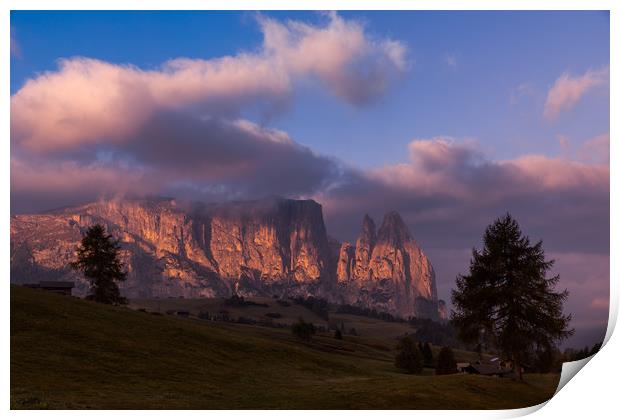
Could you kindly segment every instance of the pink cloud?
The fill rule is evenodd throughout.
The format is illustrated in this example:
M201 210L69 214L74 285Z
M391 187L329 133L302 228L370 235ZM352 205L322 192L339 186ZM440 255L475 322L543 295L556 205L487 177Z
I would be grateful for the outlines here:
M589 163L596 163L609 164L610 158L610 137L609 133L605 133L587 140L584 143L577 153L577 158L581 161Z
M457 197L467 198L476 192L489 198L535 190L555 190L586 187L598 188L609 184L609 165L584 163L564 157L549 157L541 155L528 155L509 160L493 161L487 158L472 140L460 141L447 137L439 137L431 139L415 139L409 144L410 162L402 164L381 167L371 172L371 176L389 185L414 190L448 194ZM511 189L502 188L494 191L483 186L490 181L511 183Z
M456 196L468 194L468 190L463 184L464 179L459 176L460 170L465 166L476 166L480 153L473 141L467 141L459 142L452 138L444 136L430 139L417 139L410 142L408 146L410 162L406 163L381 167L370 171L368 175L381 182L401 188L427 192L440 192Z
M125 194L138 195L161 194L194 199L223 200L260 197L274 194L292 197L312 193L330 183L338 172L338 163L331 158L320 155L294 141L283 131L267 128L242 119L232 120L215 117L198 118L182 113L160 113L146 121L136 133L120 142L109 142L102 148L74 148L43 155L14 150L11 162L11 178L12 206L22 211L34 208L45 209L67 204L92 200L102 196Z
M568 252L570 253L549 253L547 257L555 259L553 273L560 275L559 288L565 288L569 290L570 294L566 303L567 311L573 312L574 318L573 326L578 329L583 328L590 328L597 325L604 326L607 321L609 309L610 256L606 254L597 254Z
M100 163L82 164L78 162L69 160L57 161L31 161L11 158L11 190L16 192L34 195L49 192L62 195L82 193L89 191L97 194L140 193L145 194L154 193L157 182L153 179L153 175L142 169L118 163L108 164Z
M565 73L558 78L548 92L544 110L544 116L549 120L553 120L557 118L562 111L572 108L581 98L585 94L591 89L604 83L609 76L609 68L605 67L598 70L590 70L580 76L575 76Z
M489 157L472 141L460 141L446 137L413 140L409 145L410 157L408 162L362 171L349 170L344 178L316 196L333 222L332 231L350 240L350 232L357 228L356 218L361 220L362 213L351 222L351 216L363 211L381 214L396 208L410 224L417 227L427 244L439 248L469 246L496 217L508 211L546 240L558 251L578 250L590 252L608 252L609 213L610 171L608 164L581 162L566 156L550 157L539 155L522 156L508 160L495 160Z
M609 183L609 179L610 173L608 165L591 165L561 157L552 158L540 155L531 155L517 158L513 160L500 163L504 168L510 168L515 170L515 175L522 177L524 181L534 183L530 186L552 190L567 189L578 187L592 187L599 188L604 185Z
M327 85L330 90L340 97L355 103L362 103L379 94L385 90L388 77L394 72L404 71L407 66L405 45L400 42L388 39L376 40L367 36L362 25L354 21L345 21L334 12L327 13L331 24L325 27L319 27L291 20L284 25L277 21L263 17L259 18L264 36L264 48L267 55L279 62L293 74L307 74L316 76ZM363 66L365 70L353 68Z
M396 74L406 69L406 47L396 40L371 38L360 23L345 20L331 12L325 25L315 26L296 21L281 22L260 16L258 20L264 36L263 45L256 51L207 60L183 58L171 60L154 70L145 70L129 65L118 65L87 58L60 59L58 70L44 73L28 81L11 99L11 123L12 141L33 152L43 153L56 150L68 150L79 144L95 144L101 142L123 142L156 112L197 107L212 115L237 115L243 106L260 100L276 107L289 95L295 81L300 78L315 78L337 96L352 104L362 104L379 96Z

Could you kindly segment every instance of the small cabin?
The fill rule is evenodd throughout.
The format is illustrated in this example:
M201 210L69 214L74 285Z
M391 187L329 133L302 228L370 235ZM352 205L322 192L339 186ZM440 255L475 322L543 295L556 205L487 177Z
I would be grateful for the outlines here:
M476 374L488 376L492 376L503 377L511 373L513 369L508 369L503 367L498 363L489 363L478 362L474 363L470 363L466 364L461 363L457 364L457 368L460 372L472 374Z
M59 294L71 296L72 294L72 290L75 286L74 282L64 281L42 281L35 284L26 284L23 286L31 288L44 290Z
M470 363L464 362L458 362L457 365L457 371L460 373L467 373L467 369L470 365Z

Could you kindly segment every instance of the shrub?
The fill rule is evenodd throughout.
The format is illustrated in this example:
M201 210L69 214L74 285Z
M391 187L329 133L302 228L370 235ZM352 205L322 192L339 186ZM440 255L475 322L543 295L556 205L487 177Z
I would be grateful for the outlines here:
M237 323L243 324L254 325L258 322L257 321L251 318L248 318L241 316L237 318Z
M437 358L436 375L444 375L457 373L457 367L453 352L450 347L442 347Z
M310 340L312 335L316 334L316 328L312 323L308 323L303 320L303 318L299 318L298 322L293 324L291 328L294 335L303 340L308 341Z
M458 340L456 332L453 326L449 323L442 323L428 319L416 318L410 318L408 323L416 329L415 335L417 340L423 342L427 342L439 346L445 346L465 348L466 346Z
M224 303L226 306L239 307L251 306L268 307L268 305L263 303L259 303L248 300L245 300L244 297L236 295L232 295L229 299L225 299Z
M329 320L328 310L329 312L329 306L328 302L324 299L311 296L306 298L299 296L292 299L297 304L303 306L311 311L321 318L325 320Z
M388 322L406 322L405 318L398 317L386 312L380 312L373 308L368 308L347 304L337 306L336 313L341 314L351 314L353 315L369 317L382 320Z
M395 367L411 374L416 374L421 372L423 367L423 356L411 336L404 336L399 342L397 348L397 354L395 360Z
M220 310L219 313L220 316L219 319L226 322L230 321L230 316L229 311L225 310Z

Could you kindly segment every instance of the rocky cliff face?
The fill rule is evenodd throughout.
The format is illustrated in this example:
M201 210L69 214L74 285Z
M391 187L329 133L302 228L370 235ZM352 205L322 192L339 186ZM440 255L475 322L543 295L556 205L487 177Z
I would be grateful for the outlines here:
M125 200L102 202L36 215L17 215L11 217L11 282L26 283L49 279L76 280L78 294L88 293L87 282L66 266L75 259L75 250L85 229L95 223L102 223L110 233L121 241L122 257L130 275L120 289L127 297L162 297L173 296L196 297L228 296L235 293L247 296L258 295L309 295L322 296L334 301L354 303L408 316L427 311L426 304L415 299L429 300L431 306L437 302L433 271L427 259L411 237L405 225L396 213L387 214L378 233L370 216L364 219L360 236L355 246L328 239L324 225L321 206L312 200L293 200L275 199L214 205L181 205L172 200ZM428 316L436 317L436 311Z
M413 316L438 317L435 276L431 263L416 243L398 213L393 212L386 214L377 234L375 236L375 223L366 215L362 223L362 231L354 249L347 242L342 245L338 262L337 278L340 286L346 290L342 294L348 303L372 307L406 317Z
M370 279L370 267L372 256L372 251L375 245L376 239L376 230L374 221L366 214L363 220L361 233L356 243L355 254L352 270L352 278L356 280L359 284L363 284Z

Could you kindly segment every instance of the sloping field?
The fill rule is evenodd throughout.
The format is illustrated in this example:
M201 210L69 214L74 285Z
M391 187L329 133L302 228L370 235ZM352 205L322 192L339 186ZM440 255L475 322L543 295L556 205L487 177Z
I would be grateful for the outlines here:
M394 369L392 350L355 342L348 337L343 341L333 339L327 335L318 336L309 343L297 340L285 329L281 329L195 320L135 311L128 308L115 308L46 292L11 286L11 408L167 408L171 409L248 408L302 408L311 409L364 408L368 409L463 408L516 408L537 404L551 397L559 379L559 375L528 375L524 384L507 379L464 375L436 376L427 375L415 376L402 374Z
M264 306L251 305L239 307L225 305L225 298L197 298L193 299L177 298L147 299L132 299L128 306L133 309L145 309L151 312L162 312L184 310L196 317L202 312L207 312L213 315L218 315L223 311L228 312L231 318L245 317L257 320L269 320L268 314L279 314L281 318L271 318L272 321L289 325L295 322L301 317L305 320L314 324L327 326L327 321L319 317L308 309L289 300L284 301L288 306L283 305L276 299L260 297L252 297L247 300Z

